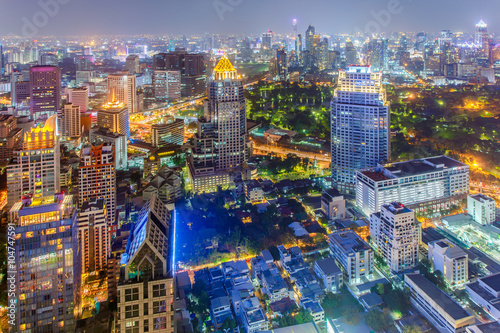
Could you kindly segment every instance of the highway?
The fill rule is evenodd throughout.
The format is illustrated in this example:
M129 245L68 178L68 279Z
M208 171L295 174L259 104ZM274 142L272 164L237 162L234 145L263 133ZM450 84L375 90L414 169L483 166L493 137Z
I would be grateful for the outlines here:
M322 154L309 152L298 150L289 149L273 146L261 145L257 145L253 140L253 153L257 155L266 155L270 153L273 153L279 156L284 157L288 154L293 154L301 158L308 158L312 160L317 159L318 163L330 165L331 161L330 153Z

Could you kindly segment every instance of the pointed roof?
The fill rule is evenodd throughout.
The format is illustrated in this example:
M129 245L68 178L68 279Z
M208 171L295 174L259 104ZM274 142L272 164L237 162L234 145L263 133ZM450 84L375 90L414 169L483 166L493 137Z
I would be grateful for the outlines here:
M214 71L219 73L223 72L227 72L236 71L236 70L230 61L227 57L226 54L224 54L214 69Z
M487 27L487 24L481 19L476 25L476 27L480 27L483 28Z

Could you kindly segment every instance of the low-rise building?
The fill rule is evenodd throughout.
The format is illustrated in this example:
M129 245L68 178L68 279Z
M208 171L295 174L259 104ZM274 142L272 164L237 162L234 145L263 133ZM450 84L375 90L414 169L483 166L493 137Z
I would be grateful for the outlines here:
M458 304L449 296L420 274L406 274L404 280L405 286L410 290L410 300L412 305L435 326L438 331L447 333L464 332L466 327L475 323L475 317L471 315Z
M262 308L256 308L258 309L253 309L245 312L243 318L243 325L245 328L247 333L253 333L268 330L269 328L269 322L265 313Z
M466 290L471 300L478 305L487 310L490 315L496 320L500 320L500 273L490 275L479 279L475 282L466 284Z
M245 194L248 201L252 202L256 202L263 201L264 199L264 192L262 187L258 181L256 180L250 180L246 182L245 183Z
M473 220L483 225L489 225L496 221L496 216L495 201L491 198L482 194L475 194L467 196L467 210L468 214L472 216Z
M314 323L318 324L321 323L325 322L325 314L324 309L323 309L318 301L314 301L308 300L302 304L303 308L309 311L311 314L313 318Z
M343 274L340 268L336 264L334 259L330 258L327 258L316 261L314 268L316 275L323 281L323 285L326 290L336 293L340 291L343 283Z
M437 240L439 241L428 242L428 259L433 262L434 270L440 270L448 284L452 287L454 287L462 285L468 281L468 254L462 249L447 239Z
M329 220L342 219L346 217L346 209L345 200L343 196L335 189L331 189L324 192L321 197L321 207L322 211Z

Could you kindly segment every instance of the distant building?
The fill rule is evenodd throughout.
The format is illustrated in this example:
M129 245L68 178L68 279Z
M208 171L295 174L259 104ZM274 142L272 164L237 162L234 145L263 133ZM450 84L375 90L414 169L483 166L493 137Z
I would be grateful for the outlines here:
M500 273L490 275L479 279L475 282L470 283L466 285L466 290L470 298L473 302L481 307L487 311L496 321L500 320Z
M130 74L127 72L122 73L109 74L107 78L107 102L110 103L118 101L124 104L128 110L128 112L133 113L137 111L136 92L137 88L136 77L134 74Z
M81 122L80 107L71 103L68 103L63 106L62 110L58 111L60 112L58 119L59 125L59 132L62 140L67 141L65 140L78 139L81 135Z
M491 198L482 194L475 194L467 196L467 210L468 214L472 216L473 220L483 225L489 225L496 221L496 216L495 201Z
M342 269L347 276L347 283L352 284L358 284L363 283L364 280L372 278L374 269L374 254L372 249L352 230L348 230L344 231L338 231L329 235L329 246L331 255L340 265Z
M40 118L45 119L55 114L60 107L61 91L61 73L59 68L55 66L34 66L30 68L30 107L31 117L36 120Z
M85 87L75 88L69 88L67 89L68 93L68 103L72 103L72 104L80 107L80 112L84 113L84 112L88 111L89 107L89 92L88 87L84 86Z
M22 129L17 127L17 120L14 116L10 115L0 115L0 164L4 165L8 163L12 157L14 149L17 149L23 138L23 133Z
M327 219L331 220L338 219L342 219L346 217L346 213L345 200L343 196L335 189L331 189L322 193L321 200L321 208Z
M316 260L314 267L314 271L319 278L323 281L323 285L326 290L331 292L338 293L343 284L343 274L339 267L336 264L334 259L330 258L324 258L326 259Z
M140 69L139 56L137 55L132 54L127 56L125 66L125 70L132 74L137 74L141 72Z
M434 268L435 271L439 270L443 275L447 282L452 287L460 286L468 281L468 254L457 245L446 239L435 241L428 243L428 259L433 262Z
M471 315L458 304L449 296L420 274L406 274L404 280L405 286L410 290L410 300L412 305L435 326L439 332L455 333L464 332L466 327L475 323L475 317Z
M469 166L446 156L439 156L388 164L356 171L356 206L368 216L380 210L382 205L394 202L400 202L409 208L418 211L429 208L441 208L450 207L453 203L458 204L461 200L465 200L469 190Z
M156 101L162 103L170 102L178 100L181 96L181 72L177 71L155 70L153 73L153 80L154 96Z
M374 213L370 216L370 234L379 254L382 256L392 272L397 273L414 268L418 264L418 259L420 236L421 231L418 223L412 210L399 203L390 203L392 204L383 205L380 212Z

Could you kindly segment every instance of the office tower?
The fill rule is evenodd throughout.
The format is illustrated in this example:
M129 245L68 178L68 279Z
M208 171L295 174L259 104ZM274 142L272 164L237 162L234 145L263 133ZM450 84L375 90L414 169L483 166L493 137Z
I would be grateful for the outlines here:
M229 171L243 168L247 160L246 100L244 98L242 80L225 54L214 69L213 74L208 86L208 97L205 101L205 107L204 118L198 122L198 131L194 139L194 148L188 164L190 175L195 191L212 190L216 189L218 185L227 186L230 182Z
M107 128L111 131L124 135L128 138L130 137L129 116L129 108L122 102L115 101L113 102L109 102L101 106L97 113L97 127Z
M346 42L345 52L346 64L347 66L356 65L358 64L358 59L357 52L351 40L349 38Z
M278 48L276 51L275 65L276 75L275 80L280 81L286 81L288 78L288 60L287 55L284 48L282 47L283 48Z
M473 220L483 225L489 225L494 223L496 219L496 213L495 200L489 197L482 194L476 194L467 196L467 213L472 216Z
M153 81L154 93L156 101L161 103L165 103L171 101L175 101L181 97L181 72L177 71L155 70L153 73Z
M78 214L78 241L80 245L81 263L82 274L86 274L106 270L107 266L107 259L110 254L110 234L108 230L108 225L106 220L107 212L104 198L93 198L88 201L84 201Z
M15 204L10 211L10 220L14 225L16 235L14 248L16 257L15 268L9 270L16 271L14 284L17 288L14 298L9 300L16 301L15 332L75 332L75 317L80 315L80 281L81 277L80 258L77 235L77 211L71 195L58 194L50 196L34 198L27 196Z
M343 271L347 276L347 283L352 284L358 284L363 283L363 280L372 278L374 269L374 255L373 251L366 242L364 242L353 230L345 230L343 231L337 231L329 235L329 240L328 240L331 257L335 259Z
M62 109L58 118L59 126L59 135L62 140L69 140L79 138L81 135L81 122L80 107L71 103L69 103L64 105Z
M380 162L389 160L389 146L390 140L389 129L390 105L386 98L386 93L382 83L382 73L372 73L370 67L362 66L351 66L345 71L339 71L339 84L331 104L332 166L332 180L339 191L346 193L354 193L356 170L373 166Z
M300 34L297 35L296 46L296 52L297 62L299 66L302 66L303 62L303 55L302 50L303 52L302 39L302 35Z
M314 26L310 25L309 25L307 29L305 34L306 44L306 50L309 51L310 54L315 54L314 43L315 30Z
M127 137L119 133L110 131L108 128L99 127L95 127L90 129L89 138L90 143L95 146L99 145L103 143L112 144L115 150L115 166L116 170L123 170L127 169L128 165L127 144L128 146Z
M109 74L107 80L107 102L113 102L118 101L123 103L128 107L128 112L132 113L136 112L137 105L136 98L136 76L133 74L129 74L126 72L123 73Z
M319 70L331 69L331 62L329 65L329 56L328 41L325 37L325 39L319 43L317 51L317 61Z
M293 31L293 37L296 37L297 35L297 19L293 19L292 21Z
M452 287L460 286L468 281L468 254L458 246L447 239L440 240L434 241L428 243L428 259L433 263L434 271L440 271L448 284Z
M18 82L22 80L22 74L17 72L13 72L10 74L11 94L11 106L16 106L17 95L16 86ZM29 89L28 91L28 97L29 95Z
M82 148L81 152L79 170L79 203L81 208L85 201L89 201L95 198L100 199L104 199L107 212L107 219L108 227L115 224L116 198L116 190L115 153L115 148L110 144L104 143L98 146L87 145Z
M11 97L13 101L14 101L16 106L26 105L27 106L29 105L31 90L31 88L30 81L17 81L12 89L14 94ZM31 115L31 110L30 113Z
M55 114L60 107L61 72L59 68L54 66L34 66L30 68L30 107L31 117L35 120L42 118L47 118Z
M268 50L270 50L272 47L272 43L273 35L272 31L270 31L268 30L267 32L262 34L262 42L261 49Z
M126 59L125 70L132 74L137 74L141 72L140 70L139 57L138 55L128 55Z
M135 332L154 332L174 333L173 280L173 271L174 271L170 238L170 213L157 195L153 194L138 215L137 220L130 233L125 251L121 257L120 279L118 286L118 320L116 326L117 332L127 333L131 328Z
M80 107L80 112L85 113L89 108L89 92L88 87L84 86L85 87L75 88L68 88L68 103L72 103L72 104Z
M477 25L476 23L475 32L475 42L476 46L480 48L484 57L489 55L489 34L488 32L487 25L482 19Z
M153 146L159 148L164 146L168 144L174 144L182 146L184 142L185 132L185 125L183 119L176 119L172 117L164 117L161 123L153 124L151 131L151 142Z
M58 59L56 54L52 53L44 53L46 54L41 54L38 61L39 65L44 66L57 66L58 64Z
M165 204L173 203L182 196L182 182L181 177L179 173L174 171L167 166L163 165L150 182L150 183L146 185L143 191L143 200L146 201L151 197L153 193L156 193L161 201Z
M5 60L3 52L3 47L1 43L0 44L0 80L5 74Z
M356 176L356 203L358 208L364 212L367 216L380 210L381 206L393 202L401 202L408 208L418 211L424 211L428 208L440 210L448 208L452 205L460 206L462 201L466 199L469 189L469 166L446 156L433 157L383 165L365 169L358 170Z
M17 127L17 120L14 116L10 115L0 115L0 164L5 165L9 162L13 155L13 150L18 147L22 140L22 129Z
M373 243L375 244L377 251L385 261L392 272L397 273L405 271L415 267L418 263L418 259L420 235L420 226L416 220L414 212L399 203L395 202L382 206L380 212L374 213L370 216L370 235Z
M59 139L56 132L57 124L57 115L53 115L47 120L43 126L33 128L28 132L24 133L24 138L22 144L13 151L13 157L7 168L7 176L8 206L10 207L24 196L29 194L36 198L53 196L60 191L60 154Z
M87 56L78 56L74 58L74 61L76 66L76 70L79 71L88 71L92 70L93 66L93 63L91 59Z

